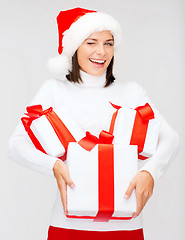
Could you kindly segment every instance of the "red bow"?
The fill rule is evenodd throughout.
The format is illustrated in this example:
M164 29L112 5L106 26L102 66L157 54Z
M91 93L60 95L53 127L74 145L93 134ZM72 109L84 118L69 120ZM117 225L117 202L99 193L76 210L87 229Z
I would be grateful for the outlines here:
M114 136L110 133L104 130L102 130L99 135L99 138L98 138L90 133L90 132L87 131L86 134L86 136L79 141L78 144L84 148L85 149L89 151L91 151L92 148L97 144L112 144L112 143Z
M27 113L24 114L28 116L32 119L33 120L41 116L53 111L53 108L51 107L43 111L43 109L41 105L32 105L34 106L28 106L27 109L26 107Z
M147 102L144 106L139 106L136 108L135 109L138 113L144 122L146 122L154 118L154 113L151 107Z

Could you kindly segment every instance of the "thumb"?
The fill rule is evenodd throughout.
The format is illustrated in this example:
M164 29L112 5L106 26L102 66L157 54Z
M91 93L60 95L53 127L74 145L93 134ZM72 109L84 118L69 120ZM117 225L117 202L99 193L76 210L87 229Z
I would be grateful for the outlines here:
M135 184L132 182L131 181L125 193L124 198L125 199L129 199L131 195L134 188L135 188Z
M74 182L70 179L69 178L66 182L68 186L72 189L76 188L75 187L75 186Z

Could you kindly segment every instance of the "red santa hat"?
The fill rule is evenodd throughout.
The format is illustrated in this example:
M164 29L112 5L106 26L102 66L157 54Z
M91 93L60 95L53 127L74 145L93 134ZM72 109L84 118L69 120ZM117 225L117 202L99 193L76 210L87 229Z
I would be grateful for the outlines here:
M114 50L116 50L120 44L121 40L121 28L118 22L111 16L105 13L81 8L74 8L69 10L61 11L59 14L56 19L57 19L59 38L59 43L58 50L59 56L48 60L48 67L51 73L55 75L68 74L72 69L72 57L77 49L88 36L94 32L99 32L105 30L109 30L113 34L114 38Z

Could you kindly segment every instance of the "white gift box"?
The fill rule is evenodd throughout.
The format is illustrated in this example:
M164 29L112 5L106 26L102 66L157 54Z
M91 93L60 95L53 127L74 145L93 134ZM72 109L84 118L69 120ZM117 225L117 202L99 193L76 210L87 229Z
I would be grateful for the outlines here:
M65 149L63 145L59 139L55 131L50 123L47 118L45 114L32 121L30 128L41 145L47 154L52 155L50 156L60 157L65 153ZM72 135L76 141L78 141L85 136L83 132L76 123L69 112L65 107L61 107L63 108L58 108L53 110L64 124Z
M77 143L71 141L68 146L67 156L66 163L68 166L71 179L75 182L75 188L71 189L68 185L67 187L67 204L68 212L67 217L76 218L82 218L95 219L96 216L99 210L99 165L99 156L98 149L101 144L97 144L91 151L87 151ZM114 175L113 180L114 191L113 195L114 201L114 211L110 219L131 219L132 215L136 210L136 202L135 189L132 193L130 199L124 199L124 195L130 182L134 176L137 172L137 162L138 158L137 154L137 146L113 145L113 171ZM109 170L105 173L106 175L106 179L109 179Z
M141 124L145 124L144 120L143 122L139 121L138 127L136 122L139 115L136 110L129 108L125 108L123 107L119 109L115 123L114 128L114 138L113 143L116 144L124 144L128 145L133 143L134 141L134 144L138 145L138 149L143 149L139 153L139 158L141 159L145 159L152 156L155 152L157 147L158 140L160 127L160 122L158 119L154 118L149 120L148 123L147 127L145 132L142 132L142 128ZM137 128L141 129L139 135L138 132L134 135L134 125L136 129ZM141 146L143 141L144 141L143 147Z

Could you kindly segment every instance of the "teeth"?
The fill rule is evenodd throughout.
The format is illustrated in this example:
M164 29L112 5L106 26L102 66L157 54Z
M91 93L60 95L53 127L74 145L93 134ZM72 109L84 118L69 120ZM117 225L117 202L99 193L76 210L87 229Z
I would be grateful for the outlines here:
M96 60L90 59L90 61L98 63L104 63L106 61L104 60Z

